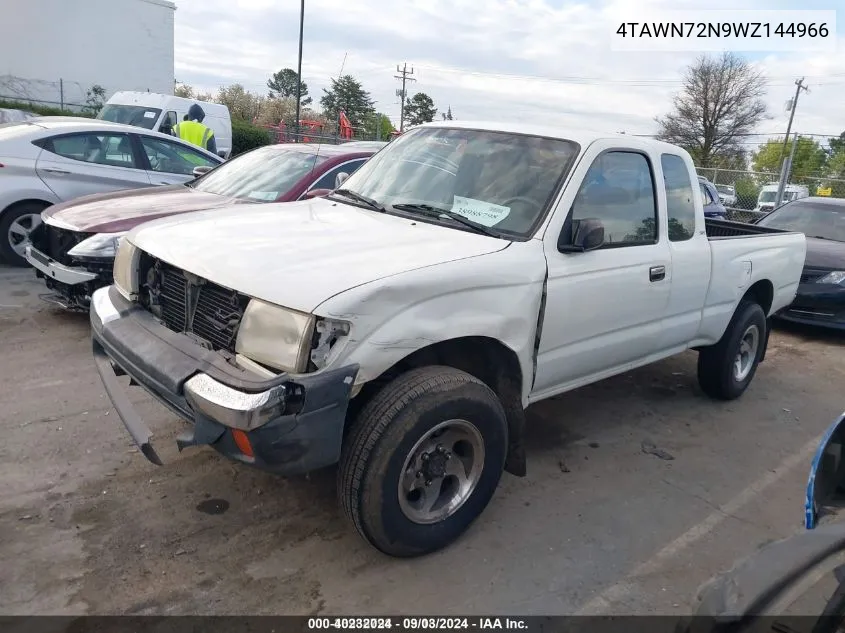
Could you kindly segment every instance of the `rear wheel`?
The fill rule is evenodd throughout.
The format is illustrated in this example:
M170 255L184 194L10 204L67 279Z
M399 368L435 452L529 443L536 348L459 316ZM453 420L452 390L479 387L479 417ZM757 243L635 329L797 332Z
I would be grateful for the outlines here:
M29 265L24 257L25 249L31 243L30 236L33 230L41 224L41 213L47 205L37 202L26 202L7 208L0 216L0 256L5 262L14 266L24 267Z
M703 391L711 397L724 400L732 400L742 395L752 380L765 349L767 338L767 322L765 313L759 304L743 299L740 303L723 337L717 344L703 349L699 352L698 365L698 380Z
M359 533L376 548L389 555L400 557L418 556L443 548L461 535L484 509L492 497L502 474L507 450L507 426L504 410L495 393L474 377L453 368L436 366L412 370L389 383L361 410L349 432L341 458L337 491L345 512Z

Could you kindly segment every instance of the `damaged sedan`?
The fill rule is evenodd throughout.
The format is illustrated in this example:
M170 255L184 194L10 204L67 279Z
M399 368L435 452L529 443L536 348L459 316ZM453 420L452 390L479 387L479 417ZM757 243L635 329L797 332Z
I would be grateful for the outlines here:
M95 289L112 284L112 270L117 244L127 231L145 222L156 218L247 203L285 202L326 194L359 168L379 148L341 145L279 144L257 149L234 158L210 171L205 168L194 170L197 178L184 184L93 195L49 207L41 214L42 222L30 235L31 243L25 250L25 259L35 268L37 276L45 281L49 293L42 296L46 301L71 310L86 310Z

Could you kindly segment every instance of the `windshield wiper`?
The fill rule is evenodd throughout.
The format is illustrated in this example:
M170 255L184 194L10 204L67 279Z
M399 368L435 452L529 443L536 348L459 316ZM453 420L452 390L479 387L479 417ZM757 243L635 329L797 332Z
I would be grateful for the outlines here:
M337 194L345 196L365 205L374 210L382 212L386 212L385 207L375 200L359 193L345 188L340 188L332 191L329 195L333 195Z
M502 238L500 234L453 211L427 204L419 203L399 203L390 205L396 210L416 212L428 217L437 218L445 216L471 229L477 233L497 238Z

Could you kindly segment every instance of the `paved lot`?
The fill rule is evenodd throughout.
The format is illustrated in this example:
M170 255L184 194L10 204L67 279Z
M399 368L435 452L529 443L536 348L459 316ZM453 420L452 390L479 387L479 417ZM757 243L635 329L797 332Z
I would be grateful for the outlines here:
M769 356L743 399L726 404L709 401L697 390L692 353L557 398L530 410L528 478L506 476L490 507L466 535L449 549L421 560L393 561L368 548L345 523L334 502L334 471L294 480L278 479L226 461L208 448L178 454L172 443L182 424L137 388L131 395L153 428L166 466L157 469L137 452L108 402L91 360L86 316L64 314L38 301L39 287L30 271L0 268L0 547L0 613L442 613L682 613L698 584L766 541L800 530L803 491L811 453L822 430L844 409L845 337L782 329L773 335Z

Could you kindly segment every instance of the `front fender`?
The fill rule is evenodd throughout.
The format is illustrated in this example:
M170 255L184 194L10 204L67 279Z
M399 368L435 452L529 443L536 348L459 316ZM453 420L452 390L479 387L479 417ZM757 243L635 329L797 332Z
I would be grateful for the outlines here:
M845 506L845 459L843 459L843 446L845 446L845 411L827 429L812 460L805 497L804 516L805 529L811 530L815 528L823 516L834 513Z
M496 340L514 352L519 360L523 377L522 394L525 403L533 374L535 338L546 270L540 242L513 244L497 253L460 260L413 271L353 288L321 304L314 312L320 316L351 322L350 334L329 357L329 364L341 366L354 362L361 367L355 384L368 383L414 352L437 343L467 337L483 337Z

